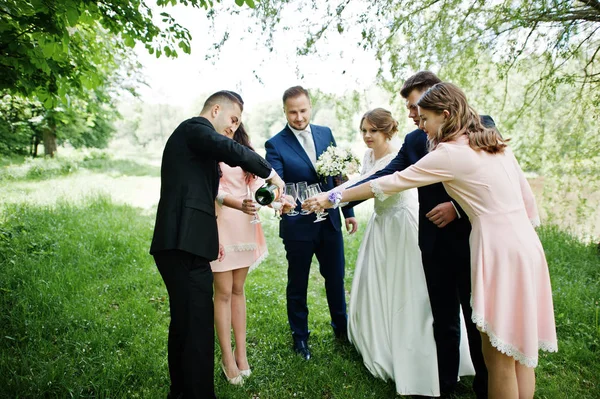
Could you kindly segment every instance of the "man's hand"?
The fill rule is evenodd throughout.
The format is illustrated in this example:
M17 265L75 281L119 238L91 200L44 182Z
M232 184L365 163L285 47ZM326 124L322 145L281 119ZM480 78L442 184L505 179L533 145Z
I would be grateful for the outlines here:
M284 195L281 199L282 206L281 211L284 215L290 212L295 209L296 205L294 201L294 198L290 195Z
M224 246L221 244L219 244L219 252L217 260L220 262L225 258L225 253Z
M439 204L426 214L426 217L438 227L443 228L455 219L457 218L456 210L452 202L447 202Z
M356 232L358 227L358 223L355 217L350 217L345 219L345 223L347 231L349 234L353 234Z
M283 194L283 192L285 185L284 181L283 181L277 173L274 173L274 174L271 178L266 180L268 182L277 186L280 190Z

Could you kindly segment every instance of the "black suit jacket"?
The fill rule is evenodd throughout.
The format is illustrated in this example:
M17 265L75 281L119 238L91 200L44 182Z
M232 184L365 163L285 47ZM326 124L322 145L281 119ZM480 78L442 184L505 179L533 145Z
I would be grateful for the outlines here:
M419 202L419 247L424 255L430 255L436 247L436 243L451 246L455 243L468 239L471 227L466 215L456 202L454 203L461 217L456 219L443 228L439 228L425 216L430 211L437 205L451 200L442 183L438 183L418 188ZM417 129L407 135L401 148L396 157L383 169L356 184L356 185L403 170L417 162L428 153L427 142L427 135L423 130ZM492 117L482 115L481 120L486 127L496 127ZM346 206L353 206L360 202L353 202Z
M218 257L218 235L215 211L215 199L218 191L219 177L218 162L224 162L232 166L240 166L245 170L263 178L268 177L272 169L269 163L253 151L218 133L207 119L202 117L195 117L182 122L168 139L163 154L161 169L161 192L158 206L154 233L150 250L151 254L165 250L177 249L200 256L210 261Z

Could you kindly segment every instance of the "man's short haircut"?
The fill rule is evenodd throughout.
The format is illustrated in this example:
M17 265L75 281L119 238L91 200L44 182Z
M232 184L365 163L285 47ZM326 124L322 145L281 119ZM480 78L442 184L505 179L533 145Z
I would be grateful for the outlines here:
M407 79L403 85L400 92L401 96L406 99L410 94L413 90L424 91L428 89L438 83L443 82L435 74L429 71L420 71Z
M243 111L243 105L244 103L242 97L238 94L232 91L223 90L215 93L208 97L203 106L202 113L211 109L214 105L227 103L228 104L237 104L240 108L241 111Z
M308 98L310 103L310 98L309 94L307 90L300 86L289 87L284 93L282 97L284 106L286 101L289 98L295 98L299 96L304 95Z

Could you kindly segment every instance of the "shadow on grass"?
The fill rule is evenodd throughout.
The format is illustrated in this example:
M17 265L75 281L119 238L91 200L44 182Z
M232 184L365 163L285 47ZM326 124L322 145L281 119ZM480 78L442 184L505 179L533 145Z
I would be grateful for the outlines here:
M169 386L166 351L169 310L166 289L148 252L152 231L153 215L146 216L137 209L113 203L109 198L100 196L89 199L80 207L62 201L53 206L17 204L7 206L0 217L0 397L17 398L58 397L165 398ZM334 340L321 276L315 263L312 268L309 287L311 342L314 358L306 362L293 353L285 306L287 260L277 232L278 222L263 211L263 225L271 256L247 277L246 291L248 308L248 354L254 373L243 387L230 386L219 371L220 352L215 351L217 397L232 399L264 398L273 399L330 399L395 398L395 385L375 378L367 371L355 350ZM600 390L600 329L598 323L600 288L600 260L595 245L583 244L552 226L539 229L551 272L560 350L557 354L541 353L536 397L596 399ZM345 284L348 289L363 231L345 238L348 277ZM463 379L454 399L473 398L469 379Z

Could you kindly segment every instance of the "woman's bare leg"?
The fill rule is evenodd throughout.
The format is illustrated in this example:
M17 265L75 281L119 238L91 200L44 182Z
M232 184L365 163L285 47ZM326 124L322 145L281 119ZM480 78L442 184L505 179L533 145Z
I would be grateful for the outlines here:
M519 392L514 358L503 354L491 345L488 335L482 332L482 350L484 358L488 371L488 399L519 399Z
M519 399L532 399L534 396L536 380L534 368L527 367L523 365L518 362L515 363L519 395Z
M215 289L214 296L214 314L215 326L222 354L222 359L228 378L234 378L240 374L233 357L231 342L231 328L232 314L231 316L232 302L233 271L227 271L225 272L214 272L214 285Z
M239 369L242 370L247 370L250 368L247 360L246 339L246 301L244 287L249 268L244 268L233 270L233 281L231 305L231 320L234 333L236 347L235 348L235 360Z

